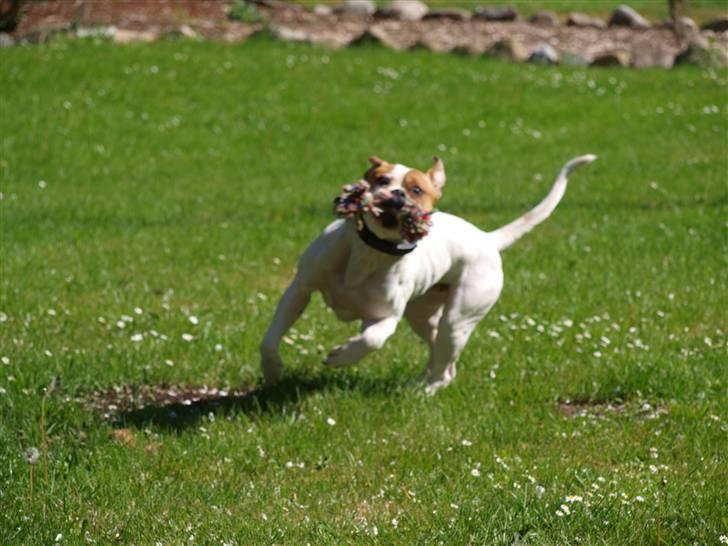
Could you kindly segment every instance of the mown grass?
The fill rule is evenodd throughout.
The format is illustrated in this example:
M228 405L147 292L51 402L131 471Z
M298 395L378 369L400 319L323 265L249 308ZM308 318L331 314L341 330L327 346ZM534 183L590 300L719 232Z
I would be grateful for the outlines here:
M336 52L270 42L262 37L242 46L181 42L127 47L68 41L4 51L0 65L2 272L0 300L0 535L7 544L69 543L332 544L352 543L715 544L728 529L725 512L726 454L726 222L726 72L539 68L424 52L396 53L372 47ZM339 324L316 298L284 348L289 375L283 386L215 406L147 409L112 425L75 399L117 385L204 384L222 387L254 386L259 379L257 345L301 251L331 218L331 201L341 184L357 179L371 154L423 168L435 153L445 158L449 180L441 207L490 230L514 218L544 196L564 160L589 151L600 161L577 173L554 216L504 255L506 284L501 300L476 332L462 357L456 383L431 399L410 384L425 362L425 350L404 324L386 348L356 368L329 372L320 363L325 352L355 327ZM48 478L38 462L31 497L25 449L42 446L41 399L54 375L62 382L47 396ZM111 438L113 427L126 427L137 443L130 447Z

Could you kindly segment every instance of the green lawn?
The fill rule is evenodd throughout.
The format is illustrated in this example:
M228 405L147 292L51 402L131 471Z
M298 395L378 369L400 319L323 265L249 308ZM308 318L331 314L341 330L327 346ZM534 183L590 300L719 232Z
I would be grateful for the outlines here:
M373 47L334 52L258 39L236 46L181 41L125 47L79 41L3 50L0 65L0 263L0 541L4 544L64 544L512 544L715 544L728 532L725 485L728 481L727 321L728 241L727 74L697 70L592 70L522 66L422 51L397 53ZM257 346L302 250L332 218L331 202L341 185L359 178L370 154L424 169L435 153L447 163L448 184L440 207L490 230L518 216L544 196L563 161L582 153L597 153L600 161L575 173L564 200L549 220L504 254L506 282L502 298L475 333L461 358L457 382L430 399L410 383L424 365L425 349L404 324L385 348L354 369L331 371L321 365L324 354L357 326L339 323L316 297L283 350L289 376L281 387L240 397L219 407L150 408L110 423L76 399L121 385L193 384L229 388L254 387L259 380ZM46 396L47 479L42 458L35 467L32 497L24 450L43 447L41 411L44 388L57 376L62 383ZM134 447L111 439L115 426L131 430Z

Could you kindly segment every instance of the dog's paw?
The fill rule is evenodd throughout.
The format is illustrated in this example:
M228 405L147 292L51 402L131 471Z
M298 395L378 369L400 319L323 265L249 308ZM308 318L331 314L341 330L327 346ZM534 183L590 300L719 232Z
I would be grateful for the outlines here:
M263 359L261 363L261 368L263 375L265 385L270 386L274 385L280 382L283 378L284 368L280 359Z
M349 366L359 361L362 357L355 344L349 343L341 345L335 346L324 361L325 366L336 368Z

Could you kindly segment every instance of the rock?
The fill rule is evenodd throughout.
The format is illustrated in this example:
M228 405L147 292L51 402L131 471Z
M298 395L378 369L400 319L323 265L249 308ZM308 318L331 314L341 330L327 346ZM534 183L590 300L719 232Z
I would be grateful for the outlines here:
M655 44L651 46L644 46L634 49L631 66L635 68L669 68L673 67L674 55L670 47L666 47Z
M548 11L538 11L532 15L528 18L528 22L535 25L548 27L555 26L559 26L560 22L558 16L554 12Z
M697 24L694 20L689 17L685 16L679 16L676 21L678 29L682 32L686 34L693 34L699 32L699 28ZM674 29L676 25L674 24L672 20L668 19L659 27L669 29Z
M270 31L274 37L280 40L293 42L312 43L314 42L314 36L304 30L280 25L270 25Z
M545 65L558 64L559 60L558 52L549 44L541 44L532 51L528 58L529 63Z
M686 49L677 55L674 60L674 66L687 65L696 65L707 68L719 68L728 66L728 53L720 44L711 42L701 36L696 36L689 44Z
M117 29L117 30L113 38L115 43L124 44L138 42L148 43L158 40L161 36L161 32L158 30L145 30L141 31L126 29Z
M94 38L113 39L117 31L116 26L97 26L95 27L78 27L76 30L76 36L79 38Z
M518 62L522 62L528 57L528 53L523 45L517 40L513 38L502 38L494 43L486 52L488 56L500 59Z
M222 36L222 40L231 43L240 43L244 42L250 37L263 29L263 24L249 24L237 22L229 22Z
M723 32L728 31L728 16L719 16L707 22L701 26L701 30L710 30L716 32Z
M393 0L388 6L377 11L377 16L409 21L420 21L428 12L428 6L419 0Z
M608 23L608 26L621 26L636 29L648 29L652 27L651 23L632 8L626 5L619 5L614 11Z
M168 36L173 37L180 37L188 39L199 39L200 35L193 28L186 24L182 24L175 30L169 33Z
M517 11L511 7L477 7L474 11L473 18L483 19L489 21L515 21L518 17Z
M425 20L433 20L437 19L440 20L465 21L471 19L471 13L467 10L456 8L448 8L444 9L437 9L429 10L427 14L422 18Z
M585 14L576 12L573 12L569 14L566 25L571 26L585 28L593 28L602 29L606 28L605 22L599 19L597 19Z
M630 65L631 61L631 55L625 51L614 51L612 52L604 53L594 58L590 64L593 67L626 67Z
M375 2L372 0L344 0L344 3L333 10L337 13L364 16L369 16L374 15L377 9Z
M576 52L567 51L561 54L560 61L562 65L571 66L585 67L590 65L592 61L591 58Z
M382 25L374 24L365 31L350 42L350 45L361 45L369 43L377 43L390 49L399 50L405 50L413 48L416 44L416 40L409 40L401 33L393 32L388 30Z
M10 34L2 32L0 32L0 48L11 47L15 45L15 40Z
M314 14L320 16L328 16L332 14L333 13L333 9L329 6L320 4L318 4L314 6L313 11Z

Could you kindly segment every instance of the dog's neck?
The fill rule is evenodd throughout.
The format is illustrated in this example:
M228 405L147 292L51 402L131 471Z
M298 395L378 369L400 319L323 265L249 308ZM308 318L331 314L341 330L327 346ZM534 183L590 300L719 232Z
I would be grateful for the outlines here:
M359 285L371 276L397 270L403 256L386 253L371 246L364 241L360 235L356 219L352 218L347 221L350 227L349 244L349 253L344 274L344 281L347 286L354 287Z
M378 251L397 257L405 255L413 251L418 245L405 241L400 241L396 242L378 237L368 226L366 220L363 218L358 221L357 231L360 239L368 246Z

